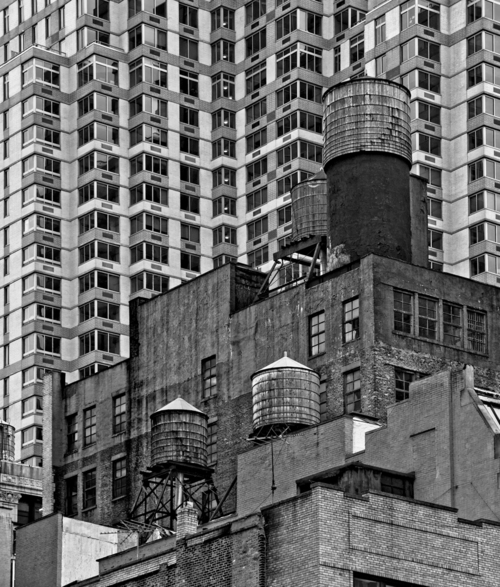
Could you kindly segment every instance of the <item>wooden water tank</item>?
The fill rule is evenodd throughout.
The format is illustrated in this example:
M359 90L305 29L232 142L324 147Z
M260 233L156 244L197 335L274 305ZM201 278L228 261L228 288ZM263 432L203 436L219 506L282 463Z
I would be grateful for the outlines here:
M165 465L170 462L183 463L207 467L207 424L208 416L181 398L177 399L155 412L151 416L152 423L151 430L151 463L152 467Z
M15 428L6 422L0 419L0 460L14 461L15 457L15 447L14 436Z
M292 241L297 241L312 235L327 235L327 177L322 169L317 174L305 181L298 184L291 190L292 212Z
M318 374L311 369L289 358L285 354L283 358L260 370L252 375L253 415L253 426L254 430L270 425L306 426L318 424L320 420L320 384Z

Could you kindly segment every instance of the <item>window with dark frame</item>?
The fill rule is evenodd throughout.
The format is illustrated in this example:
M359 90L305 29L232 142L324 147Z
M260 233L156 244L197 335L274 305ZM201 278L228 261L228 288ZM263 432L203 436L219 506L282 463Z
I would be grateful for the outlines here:
M309 317L309 356L315 356L324 352L325 352L325 312L322 311Z
M113 434L116 434L124 432L126 428L126 398L125 394L122 394L113 398Z
M209 465L214 465L217 461L217 440L218 426L217 421L208 424L207 449L207 461Z
M75 516L78 512L78 476L74 476L69 478L65 480L66 498L66 516Z
M361 406L361 396L360 373L360 368L344 373L343 377L344 397L345 413L360 412L362 411Z
M410 383L420 378L420 376L418 373L401 368L395 367L394 371L395 381L395 401L397 402L409 399L409 389Z
M437 330L438 312L438 304L437 300L423 296L418 296L418 335L425 338L436 340L438 334Z
M453 346L462 346L462 307L447 302L443 302L443 343Z
M327 406L328 408L327 400L327 396L326 381L321 381L319 390L320 394L319 401L320 401L319 408L320 412L319 414L320 418L320 422L326 421L327 415Z
M467 342L469 350L485 353L487 349L486 328L486 313L471 309L467 309Z
M343 303L343 342L345 343L350 342L359 338L359 296Z
M82 480L83 482L83 510L87 509L92 508L96 506L96 490L97 486L96 477L96 468L88 471L83 472Z
M84 447L88 446L96 442L96 407L94 406L85 410L84 411Z
M112 498L115 499L125 496L127 492L126 462L126 456L121 458L117 459L112 462Z
M217 394L217 389L216 361L216 355L214 355L208 358L207 358L202 361L202 387L203 397L206 398Z
M394 330L407 333L412 333L413 321L413 295L402 291L394 290Z
M78 435L78 431L77 414L66 417L67 431L67 451L70 452L74 451L77 447Z

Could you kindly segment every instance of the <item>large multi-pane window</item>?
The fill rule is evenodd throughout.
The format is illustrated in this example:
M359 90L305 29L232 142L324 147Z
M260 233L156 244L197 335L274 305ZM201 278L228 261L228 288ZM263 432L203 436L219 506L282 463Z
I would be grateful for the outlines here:
M84 410L83 421L84 426L83 427L84 431L83 438L84 442L84 446L88 446L96 442L96 407L94 406Z
M179 83L180 93L188 95L195 97L198 97L198 74L196 73L181 69L179 73Z
M212 100L222 98L235 99L235 76L222 72L221 72L212 77Z
M180 199L180 208L181 210L189 212L193 214L200 214L200 199L198 196L194 196L189 194L182 194L181 192Z
M195 167L183 164L180 164L180 178L182 182L191 183L197 185L200 183L199 169Z
M436 30L440 30L440 4L426 0L410 0L401 5L401 30L405 30L411 26L417 24Z
M188 6L184 4L179 3L179 21L180 23L193 28L198 28L198 9L193 6Z
M200 243L200 227L191 224L181 223L181 240L197 243Z
M129 50L132 50L141 45L151 46L163 50L167 50L167 32L144 24L142 24L137 26L129 31Z
M500 194L488 191L485 191L469 196L469 214L473 214L478 211L483 209L487 209L492 210L496 212L500 212Z
M303 68L318 73L322 73L322 50L302 43L297 43L277 53L276 58L276 76L280 77L298 67Z
M276 40L286 36L292 32L297 29L297 11L295 10L291 12L276 20Z
M471 87L480 83L485 82L491 83L495 85L500 85L500 68L486 63L481 64L477 65L468 70L467 75L468 87Z
M23 219L23 234L26 234L32 231L37 230L53 234L60 235L61 231L61 222L59 219L46 216L39 214L33 214Z
M309 143L305 141L296 141L277 151L277 163L278 167L286 164L298 157L318 163L322 163L322 147L313 143Z
M268 216L266 215L251 222L247 224L247 240L253 240L264 234L268 232Z
M257 53L266 47L266 28L251 34L247 36L245 41L246 45L246 56L247 58Z
M250 24L262 16L266 14L266 0L252 0L245 5L246 25Z
M446 302L443 302L443 343L453 346L462 346L462 307L457 305Z
M42 173L56 176L60 176L61 172L61 162L57 160L47 157L34 154L22 161L22 170L23 176L33 172L42 172Z
M36 243L33 243L22 249L22 261L24 265L34 261L41 261L41 262L53 265L61 265L61 250L57 248L51 247L44 245L40 245Z
M423 101L418 100L411 103L412 118L418 118L437 125L440 125L440 107Z
M266 61L262 62L246 70L246 93L249 94L265 86L267 82L267 76Z
M335 14L335 34L338 34L346 30L355 26L366 19L366 12L360 10L356 8L347 8Z
M247 182L251 182L267 173L267 156L257 161L246 166L247 172Z
M471 246L486 240L490 241L494 243L500 243L500 225L489 222L482 222L481 224L477 224L469 228L470 242Z
M126 397L124 393L113 398L113 434L123 433L126 429Z
M93 169L97 169L108 172L118 174L119 172L119 159L116 155L112 155L99 151L93 151L78 160L78 168L80 176L88 172Z
M61 352L61 339L56 337L34 333L33 333L23 338L23 357L29 356L30 354L39 353L56 356L60 356Z
M417 37L401 45L401 61L405 61L417 55L436 62L440 62L440 45Z
M53 277L48 275L36 273L33 273L28 276L23 278L23 293L36 290L49 292L57 295L61 293L61 282L60 278Z
M190 154L190 155L199 156L199 140L200 139L185 135L180 135L179 140L180 147L180 151Z
M409 393L410 384L418 378L418 373L413 372L402 368L397 367L394 369L395 381L395 402L403 401L409 398L410 394Z
M277 107L282 106L297 98L300 98L321 104L322 102L322 87L303 81L295 81L277 91L276 94Z
M147 12L162 17L166 18L167 14L167 4L166 0L129 0L129 18L140 12Z
M101 94L97 92L94 92L87 95L78 101L78 115L79 117L93 110L97 110L103 112L111 114L118 114L118 98Z
M120 292L120 280L119 275L112 274L102 271L95 270L79 277L79 294L94 288L98 288L116 292Z
M500 55L500 36L488 32L482 31L467 39L467 57L483 49Z
M269 248L266 244L266 246L255 249L247 253L247 259L248 265L255 268L269 261Z
M60 103L55 101L38 96L33 95L22 102L22 116L24 117L32 113L37 112L53 118L60 118Z
M217 393L217 384L216 361L216 356L214 355L210 357L202 360L201 371L202 369L202 394L204 398L212 396Z
M31 83L37 83L58 89L60 85L60 66L37 58L28 61L22 64L22 83L23 87ZM4 92L4 98L8 98Z
M302 128L306 130L320 134L322 133L322 116L316 115L308 112L300 111L296 111L278 120L276 124L277 128L277 136L280 137L297 128Z
M169 278L162 275L149 272L142 272L131 277L131 289L133 294L141 290L146 290L161 293L168 291L169 285Z
M267 187L264 187L247 195L247 213L266 204L268 200L268 192Z
M359 297L356 297L343 303L343 343L350 342L359 338Z
M35 303L24 307L23 310L23 323L35 320L41 320L45 322L57 323L61 323L61 310L60 308L39 303Z
M95 350L107 353L116 354L120 354L120 339L119 335L107 332L97 331L91 331L79 337L80 353L80 357Z
M472 163L468 165L469 177L469 182L474 181L482 177L488 177L494 179L500 179L500 163L489 159L481 159Z
M325 312L321 311L309 317L309 356L315 356L324 352L325 352Z
M157 204L168 206L168 189L144 183L136 186L130 189L130 198L131 206L141 201L148 201Z
M413 295L402 291L394 290L394 330L407 333L411 333L413 328Z
M364 58L364 32L363 32L355 36L350 39L350 65Z
M97 140L119 145L119 129L115 127L99 122L93 122L79 129L78 134L78 146L81 146L93 140Z
M168 146L168 134L167 130L148 124L142 124L130 130L130 146L133 146L141 142L147 142L161 146L166 147Z
M145 230L160 234L168 235L168 219L163 217L147 213L141 213L131 218L131 233L132 235L142 230Z
M126 496L127 492L127 481L126 460L126 456L112 461L112 498L115 499Z
M230 30L235 30L235 21L234 10L222 6L217 8L211 12L211 18L212 32L220 28L226 28Z
M85 263L92 259L96 258L103 259L114 262L119 262L120 258L120 247L117 245L99 241L92 241L79 247L79 264Z
M442 185L442 170L423 165L419 164L419 175L427 180L427 181L430 186L441 187Z
M235 48L234 43L221 39L212 44L211 48L212 56L212 65L220 61L226 61L234 64L235 58Z
M246 140L246 152L249 153L264 146L267 142L267 129L263 128L265 129L259 130L254 133L247 135Z
M411 90L417 87L439 94L440 92L440 76L435 74L419 70L413 70L401 77L401 83Z
M131 264L133 264L143 260L149 260L157 263L168 264L168 247L157 245L147 242L143 242L131 247Z
M213 172L213 186L214 188L220 185L224 185L236 187L236 174L235 170L225 167L221 167Z
M179 106L179 121L183 124L198 127L199 125L199 111L185 106Z
M224 138L220 138L212 143L212 158L214 159L219 157L224 156L235 158L236 143L232 140Z
M213 230L213 246L216 246L220 244L237 244L236 235L236 229L232 227L224 225L222 225Z
M438 301L435 299L422 296L418 296L418 335L425 338L437 340L438 307Z
M441 138L435 136L429 135L422 133L417 133L417 149L435 156L441 156Z
M343 374L344 399L345 413L360 412L362 411L361 396L360 369L358 368Z
M129 67L130 83L130 88L142 82L152 84L161 87L167 87L167 64L163 63L144 57L130 63ZM181 83L181 93L182 91L182 81Z
M96 198L114 203L119 203L119 190L118 186L107 184L100 182L92 182L80 188L79 189L79 206L95 198Z
M486 314L480 311L469 309L467 309L467 346L469 350L485 353L486 351Z
M145 94L141 94L129 102L130 106L130 117L137 115L142 112L143 112L167 118L168 116L168 105L167 101Z
M78 72L77 78L78 80L78 88L88 83L93 80L99 81L114 85L118 85L118 61L100 56L101 55L92 55L77 65Z
M77 49L81 50L93 43L97 43L102 45L109 46L110 44L110 32L104 31L88 27L83 27L77 31Z
M109 20L109 0L78 0L77 8L78 12L78 17L86 14L105 20Z
M92 318L97 317L105 320L120 321L120 305L98 300L94 300L85 304L84 304L79 307L79 321L82 323Z
M96 473L96 469L91 469L83 472L82 478L83 488L83 510L92 508L96 506L96 494L97 484Z
M250 124L267 114L267 101L265 97L257 102L253 103L246 107L246 123Z
M141 153L130 160L131 176L143 171L149 172L163 176L168 176L168 160L145 153Z

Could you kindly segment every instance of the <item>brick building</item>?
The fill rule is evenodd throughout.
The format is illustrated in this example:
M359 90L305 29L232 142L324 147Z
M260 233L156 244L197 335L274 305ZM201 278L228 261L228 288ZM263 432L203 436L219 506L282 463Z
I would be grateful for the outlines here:
M333 88L325 99L326 234L300 239L275 257L295 254L311 267L306 277L277 289L269 288L268 276L237 263L230 263L150 300L134 300L130 307L130 359L84 380L67 384L61 374L53 373L44 381L44 514L56 514L19 531L23 572L18 586L27 585L35 566L26 553L41 524L57 524L61 513L84 523L110 526L110 532L139 533L140 548L115 553L99 562L99 575L81 574L72 578L87 584L223 586L353 585L363 587L495 585L498 567L494 553L499 534L500 503L497 498L500 385L499 288L427 268L425 190L421 180L410 177L411 155L408 92L394 83L365 80ZM185 422L202 421L206 431L206 467L174 459L160 468L152 437L158 413L182 412ZM276 380L291 381L290 371L300 371L314 392L297 391L300 407L312 418L298 427L288 419L293 393L283 400ZM263 372L269 374L270 407L282 405L284 420L256 426L256 384ZM343 115L341 105L350 103L355 123ZM374 221L374 201L386 218ZM53 564L64 565L65 549ZM147 495L157 504L151 514Z

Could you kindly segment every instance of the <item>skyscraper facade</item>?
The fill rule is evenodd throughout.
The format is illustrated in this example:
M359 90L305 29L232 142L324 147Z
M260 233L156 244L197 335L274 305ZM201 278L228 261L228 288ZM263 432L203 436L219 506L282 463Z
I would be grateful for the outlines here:
M2 290L0 297L0 415L16 426L21 459L28 464L41 464L42 381L45 370L65 371L68 383L108 367L128 356L128 302L136 296L153 296L233 259L269 270L273 254L286 242L291 230L290 188L320 170L322 159L322 92L331 85L360 75L378 76L403 82L412 92L414 172L428 178L429 266L496 284L500 263L496 255L499 212L500 147L494 108L500 109L499 69L500 36L495 33L496 4L485 0L444 5L423 0L403 3L341 0L335 3L257 0L244 3L149 0L112 1L102 0L18 0L0 5L0 127L2 134L0 149L0 268ZM278 284L301 276L301 265L282 266L273 282Z

